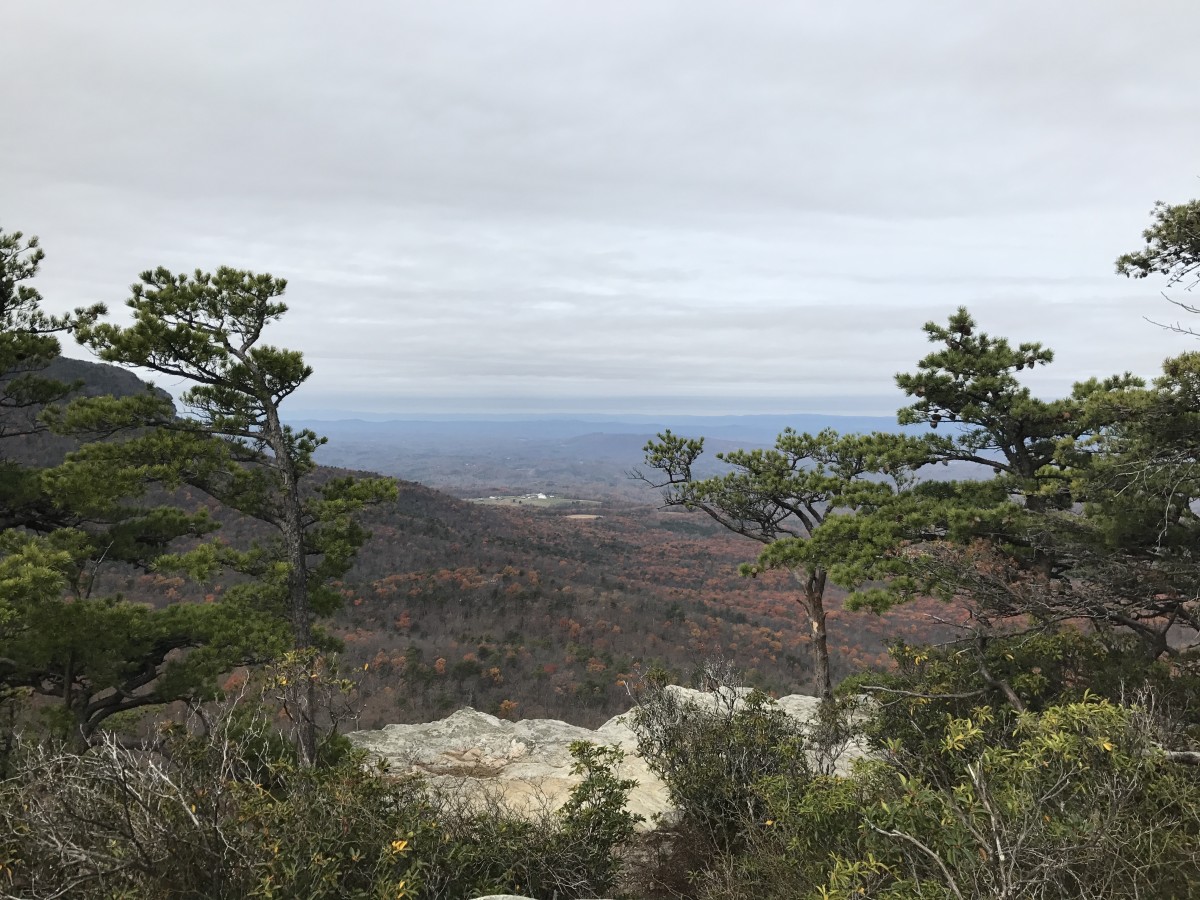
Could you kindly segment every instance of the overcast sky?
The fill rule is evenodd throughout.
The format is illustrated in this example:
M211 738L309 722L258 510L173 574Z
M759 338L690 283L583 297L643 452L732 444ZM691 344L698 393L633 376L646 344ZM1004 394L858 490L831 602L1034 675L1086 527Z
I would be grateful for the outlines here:
M1036 385L1047 396L1067 391L1073 379L1125 370L1151 375L1165 356L1195 347L1143 320L1173 317L1157 283L1116 277L1113 258L1137 246L1154 200L1182 202L1200 194L1200 87L1195 64L1200 2L1174 2L775 3L639 2L59 3L8 2L0 35L0 227L39 234L48 253L39 285L53 309L102 300L118 313L139 270L162 264L181 271L227 264L288 277L290 310L271 342L303 350L317 374L289 403L297 411L893 412L900 402L891 377L927 352L920 324L966 304L988 332L1046 342L1059 356Z

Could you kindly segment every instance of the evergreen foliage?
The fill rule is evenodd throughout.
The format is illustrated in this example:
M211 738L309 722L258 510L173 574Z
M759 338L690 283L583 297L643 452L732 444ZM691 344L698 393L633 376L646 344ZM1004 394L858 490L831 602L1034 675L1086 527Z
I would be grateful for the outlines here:
M727 529L767 545L754 565L743 566L743 573L752 576L762 568L781 568L791 573L798 584L797 599L811 625L816 691L825 701L833 698L826 621L825 595L830 576L842 586L854 587L892 571L885 556L896 530L874 531L847 522L849 514L872 515L912 483L912 470L926 458L925 441L896 434L840 435L829 428L815 435L787 430L780 434L773 449L725 452L716 457L733 469L727 475L697 479L692 470L703 449L703 441L664 432L645 446L645 464L660 476L635 475L663 491L664 504L703 512Z
M30 694L57 699L52 706L39 705L51 727L76 745L88 742L106 719L116 714L181 699L216 696L216 677L237 665L263 657L272 629L269 622L237 604L147 606L95 588L105 566L147 567L177 539L199 536L216 527L205 511L187 512L175 506L146 501L147 479L139 472L106 468L80 479L73 463L42 470L7 461L0 463L0 484L5 530L0 537L0 684L10 704ZM45 428L43 413L69 398L78 387L40 375L58 353L57 334L90 328L105 309L100 304L60 318L43 313L40 294L28 283L44 258L36 240L0 234L0 299L4 304L2 351L5 435L14 438ZM149 391L125 399L133 406L170 410L169 401Z
M102 304L76 309L72 315L60 316L49 315L41 308L42 296L30 282L35 278L45 257L37 237L26 238L21 231L6 232L0 229L0 415L0 437L29 432L40 428L35 412L46 404L63 399L75 386L39 374L59 355L60 347L56 335L90 323L106 311Z
M200 579L209 579L223 567L254 578L235 593L237 601L284 618L290 627L292 648L303 651L319 645L313 620L338 608L341 598L329 583L345 573L368 534L353 518L365 505L396 499L396 485L391 479L344 477L306 488L315 468L313 453L326 440L309 429L295 430L281 419L281 406L313 373L300 353L263 343L264 332L288 310L278 299L287 287L284 279L222 267L214 273L174 274L163 268L143 273L127 303L135 321L128 327L99 322L77 328L77 337L105 360L187 379L192 385L180 397L191 417L178 419L151 399L84 398L75 402L57 420L58 428L94 433L140 426L151 430L118 444L95 444L74 454L71 462L87 480L109 469L201 489L221 504L274 528L278 543L238 550L219 540L159 563L175 566ZM318 738L316 716L301 699L295 711L302 724L297 734L305 762L314 763Z

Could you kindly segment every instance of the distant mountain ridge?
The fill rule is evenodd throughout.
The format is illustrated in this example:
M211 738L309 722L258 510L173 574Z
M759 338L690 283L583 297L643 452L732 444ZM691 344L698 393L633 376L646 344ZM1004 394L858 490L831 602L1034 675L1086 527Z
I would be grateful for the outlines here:
M642 464L644 445L657 434L669 429L687 437L705 437L705 453L696 469L701 476L725 471L715 454L736 449L770 446L786 428L813 433L829 427L846 433L878 431L921 433L925 426L901 427L893 416L838 416L822 414L719 416L674 415L605 417L585 414L557 416L369 420L359 419L325 420L300 418L291 424L309 427L331 439L317 454L323 464L377 471L434 486L462 496L544 490L584 497L618 497L633 502L654 503L657 496L628 475Z
M814 432L827 428L849 433L922 431L918 426L900 426L894 416L864 416L800 413L794 414L698 416L682 415L601 417L587 414L556 416L452 418L336 419L298 418L296 422L327 434L361 439L414 438L458 438L482 436L531 440L578 437L589 434L620 434L653 435L667 429L690 436L703 436L750 443L770 443L785 429Z
M77 394L81 396L131 396L149 390L157 391L162 397L170 397L167 393L139 376L133 371L108 363L63 357L58 357L39 373L43 377L55 379L65 382L83 382Z

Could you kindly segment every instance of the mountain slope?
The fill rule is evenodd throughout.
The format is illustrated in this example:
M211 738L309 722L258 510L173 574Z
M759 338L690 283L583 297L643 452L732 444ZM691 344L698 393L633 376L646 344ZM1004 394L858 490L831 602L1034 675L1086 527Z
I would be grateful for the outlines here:
M809 652L787 577L777 573L751 580L736 576L737 565L757 553L757 545L726 533L705 518L654 507L654 494L641 486L635 502L598 492L587 509L476 505L410 481L401 483L398 502L369 510L365 522L374 534L340 588L346 605L327 626L345 643L344 663L363 684L363 726L431 719L466 704L497 714L561 718L593 726L628 705L624 682L638 670L660 665L684 682L707 656L724 656L746 669L749 681L784 694L809 690ZM884 619L865 614L833 613L829 622L837 675L864 665L883 664L885 643L900 636L913 640L933 634L909 608ZM105 567L98 586L144 603L202 602L225 591L227 583L192 584L175 575ZM151 389L129 372L106 365L63 360L50 373L65 380L83 379L87 394L125 394ZM270 536L261 525L218 510L205 495L183 488L170 499L188 509L207 505L222 523L221 536L236 544ZM6 442L5 449L43 466L73 446L68 439L42 435ZM629 453L637 441L621 434L590 443L605 458ZM533 476L496 454L497 475L515 485ZM587 473L597 462L571 438L558 441ZM343 470L321 468L317 478L331 477Z

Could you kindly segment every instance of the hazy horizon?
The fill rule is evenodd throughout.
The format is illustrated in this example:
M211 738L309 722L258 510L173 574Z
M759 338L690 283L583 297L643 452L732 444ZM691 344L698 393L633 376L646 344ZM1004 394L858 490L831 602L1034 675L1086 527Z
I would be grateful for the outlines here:
M1199 192L1200 107L1193 62L1200 4L1175 0L974 3L735 4L694 0L565 4L542 0L448 4L261 2L55 4L19 1L9 5L0 71L17 89L0 95L6 180L0 227L40 235L47 254L38 285L52 311L104 300L118 322L137 273L162 264L178 272L229 265L288 278L288 315L264 340L304 352L316 375L288 406L417 414L433 411L611 411L892 413L892 374L909 369L928 349L921 325L967 305L985 332L1053 346L1059 361L1028 378L1041 396L1064 396L1075 380L1129 370L1147 377L1190 344L1143 321L1174 318L1159 281L1118 278L1113 259L1137 245L1154 201L1185 202Z
M356 420L373 421L402 420L509 420L525 418L648 420L657 418L686 417L708 418L808 416L894 418L903 398L899 397L890 409L885 406L876 411L872 408L864 411L848 410L839 404L838 398L805 401L789 406L772 399L732 401L722 398L681 398L675 399L637 398L613 399L605 401L575 398L554 398L550 401L531 402L529 398L494 398L489 401L465 399L448 409L444 398L431 399L427 405L383 409L357 406L351 401L342 406L299 404L284 406L289 418L321 421Z

